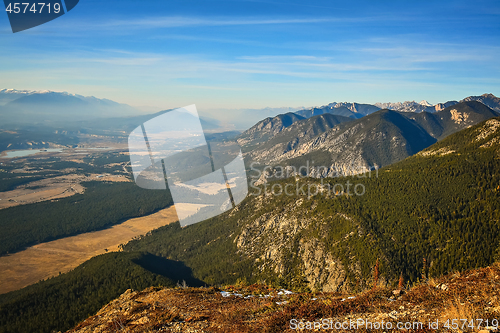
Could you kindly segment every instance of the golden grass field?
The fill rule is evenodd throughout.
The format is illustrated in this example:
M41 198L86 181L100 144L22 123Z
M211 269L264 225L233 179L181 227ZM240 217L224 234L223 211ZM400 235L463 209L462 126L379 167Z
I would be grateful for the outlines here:
M62 176L49 178L37 181L34 181L10 191L0 192L0 209L26 204L36 203L43 201L58 199L71 196L79 193L83 193L85 189L80 183L87 181L120 182L130 182L130 179L122 175L104 175L92 174L89 176L69 174ZM37 185L38 189L31 189L29 188Z
M36 245L25 250L11 255L0 257L0 294L19 289L42 280L70 271L85 261L93 257L109 251L119 251L119 245L124 244L138 236L143 235L152 230L177 221L176 209L172 206L151 215L130 219L120 224L104 230L82 234Z

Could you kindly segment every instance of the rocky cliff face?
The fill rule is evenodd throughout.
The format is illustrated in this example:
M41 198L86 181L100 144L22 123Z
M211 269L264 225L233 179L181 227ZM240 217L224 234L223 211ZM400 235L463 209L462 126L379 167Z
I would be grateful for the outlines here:
M439 103L435 105L434 106L434 111L437 112L441 111L447 108L448 107L452 106L459 103L456 101L449 101L445 103Z
M416 124L395 111L383 110L360 119L337 125L314 137L310 138L295 137L289 141L285 140L273 140L261 147L257 147L246 153L247 160L270 166L281 165L294 166L298 172L301 167L308 176L317 178L328 177L334 177L364 173L401 160L433 144L435 140L429 134ZM286 131L292 133L292 126Z
M348 291L347 285L343 285L346 279L346 270L339 258L332 255L318 239L300 236L301 232L308 228L312 222L313 218L298 218L297 214L303 201L299 201L294 205L286 207L282 212L275 214L271 213L262 216L244 227L239 236L235 239L239 252L247 256L255 258L258 269L262 272L269 270L281 277L287 275L291 268L291 259L298 264L296 268L301 269L307 281L308 287L312 290L335 291ZM265 200L263 196L259 201Z
M267 212L265 208L270 206L275 196L270 193L264 193L254 199L251 209L258 213L247 220L241 221L242 229L234 239L239 254L253 259L258 272L265 276L277 276L284 279L302 276L303 281L310 290L344 292L352 290L354 284L354 280L368 282L371 278L371 272L361 271L362 261L352 247L353 241L366 241L372 237L366 234L356 220L344 214L338 214L325 220L313 214L316 204L307 199L291 200L285 204ZM328 236L330 232L329 224L334 223L338 226L343 226L343 231L334 237ZM345 252L349 252L347 258Z

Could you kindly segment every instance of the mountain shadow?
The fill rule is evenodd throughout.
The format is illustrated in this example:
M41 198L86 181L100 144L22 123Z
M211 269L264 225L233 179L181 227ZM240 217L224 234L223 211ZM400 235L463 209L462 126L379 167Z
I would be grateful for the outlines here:
M140 257L132 261L148 271L155 274L160 275L178 283L185 281L188 286L193 287L200 287L206 285L203 281L195 278L192 273L192 269L184 264L183 262L168 259L154 255L150 253L145 253Z

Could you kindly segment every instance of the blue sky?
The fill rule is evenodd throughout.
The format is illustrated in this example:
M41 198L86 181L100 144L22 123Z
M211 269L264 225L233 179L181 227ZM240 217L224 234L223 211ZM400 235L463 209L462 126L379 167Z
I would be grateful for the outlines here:
M368 103L425 99L432 103L461 99L467 96L489 92L500 96L500 2L496 1L281 1L208 0L134 1L103 1L82 0L69 14L43 25L14 35L11 31L6 14L0 15L0 88L31 89L46 89L107 98L137 106L152 106L162 109L194 104L200 109L277 107L284 106L317 106L333 102L352 101Z

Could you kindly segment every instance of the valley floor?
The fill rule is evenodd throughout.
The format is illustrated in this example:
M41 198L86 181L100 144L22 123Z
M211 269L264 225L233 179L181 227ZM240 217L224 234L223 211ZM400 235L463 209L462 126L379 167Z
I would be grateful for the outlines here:
M6 293L10 291L17 290L37 282L69 271L93 257L106 252L119 250L119 245L126 243L135 237L143 235L152 230L177 221L176 209L172 206L150 215L131 219L107 229L77 235L39 244L22 251L9 255L0 257L0 294Z

